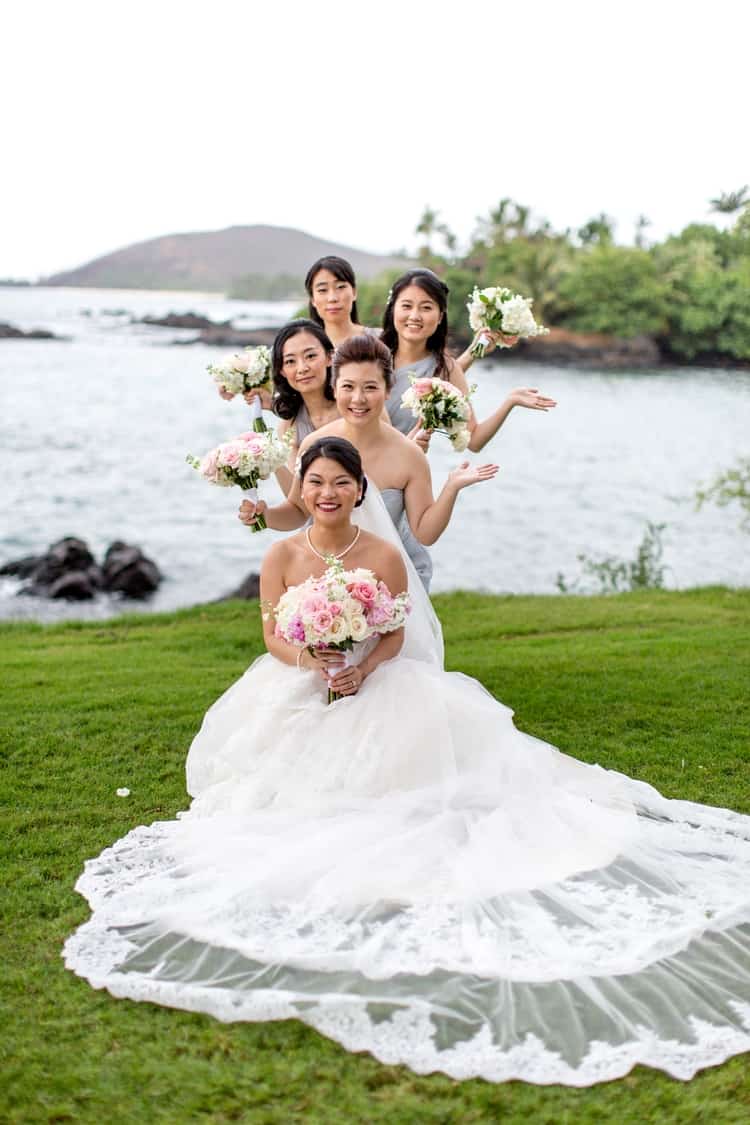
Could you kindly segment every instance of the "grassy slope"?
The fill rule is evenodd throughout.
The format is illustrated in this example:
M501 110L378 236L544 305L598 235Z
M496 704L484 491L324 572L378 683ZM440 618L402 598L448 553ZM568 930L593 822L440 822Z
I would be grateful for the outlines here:
M222 1025L205 1017L110 999L65 971L59 953L65 936L87 916L87 906L71 889L83 862L136 824L169 817L186 805L183 776L184 754L203 711L262 648L256 607L231 603L159 617L130 618L103 624L55 626L6 625L0 629L4 824L2 866L9 890L3 900L1 1057L4 1089L0 1119L15 1122L127 1122L238 1121L273 1123L531 1122L535 1125L597 1125L601 1122L737 1123L750 1119L750 1069L747 1058L736 1059L684 1085L642 1068L619 1082L586 1090L451 1081L443 1076L418 1077L403 1068L382 1066L366 1056L352 1056L296 1022L261 1025ZM750 593L717 589L686 593L648 593L610 598L498 598L459 594L436 599L445 627L449 666L471 673L515 710L518 725L575 755L653 782L666 794L750 811L750 771L747 765ZM127 801L115 796L118 785L133 790Z

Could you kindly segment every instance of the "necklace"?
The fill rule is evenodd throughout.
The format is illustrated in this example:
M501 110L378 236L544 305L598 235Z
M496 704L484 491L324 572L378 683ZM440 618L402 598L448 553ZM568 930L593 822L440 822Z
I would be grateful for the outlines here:
M321 554L314 546L311 541L310 530L308 527L305 533L307 543L312 553L325 562L330 558L339 559L343 558L356 544L360 536L361 528L357 526L354 537L350 544L340 552L335 554Z

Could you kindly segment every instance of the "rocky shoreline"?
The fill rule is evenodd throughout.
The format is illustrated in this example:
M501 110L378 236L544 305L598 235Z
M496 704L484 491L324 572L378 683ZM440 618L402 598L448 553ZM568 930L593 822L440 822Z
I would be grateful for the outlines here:
M99 566L84 540L69 536L55 542L42 556L27 556L7 563L0 567L0 576L9 576L28 582L18 590L18 594L72 601L90 600L102 592L137 599L146 598L157 589L163 577L155 562L144 555L141 549L118 540L110 544Z
M42 329L34 329L26 331L20 329L8 323L0 322L0 339L58 340L68 340L69 337L60 336L50 331Z

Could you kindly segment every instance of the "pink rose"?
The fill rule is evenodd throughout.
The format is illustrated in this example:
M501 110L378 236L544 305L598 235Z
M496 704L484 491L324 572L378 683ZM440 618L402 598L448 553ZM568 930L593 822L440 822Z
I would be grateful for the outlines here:
M433 387L432 378L422 378L417 380L413 385L414 390L419 397L422 397L432 391Z
M347 584L347 590L351 595L355 599L365 606L369 606L373 604L377 595L377 589L372 583L365 581L358 581Z
M342 611L342 607L339 603L333 602L329 604L328 609L333 617L337 617L341 615Z
M219 448L219 455L221 463L228 467L234 468L239 464L240 458L240 453L237 447L231 444L227 444Z
M330 628L333 620L333 616L328 609L324 609L315 614L313 618L313 625L316 631L321 634L327 632Z
M306 598L301 607L303 613L307 615L314 615L328 608L326 599L319 595Z
M200 468L201 474L210 479L216 479L218 458L217 451L213 450L204 457L201 462Z

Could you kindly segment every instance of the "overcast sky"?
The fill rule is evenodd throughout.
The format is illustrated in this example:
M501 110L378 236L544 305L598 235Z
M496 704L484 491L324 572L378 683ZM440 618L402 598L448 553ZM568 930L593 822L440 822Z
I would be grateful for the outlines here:
M23 0L4 9L0 72L3 165L0 216L0 276L36 277L70 267L132 242L172 232L261 223L291 226L372 251L414 246L414 225L429 202L465 241L476 220L503 196L516 198L559 227L577 226L602 209L617 218L617 239L630 242L635 218L642 212L651 218L654 238L708 217L708 197L749 183L748 74L750 7L746 0L627 0L543 0L460 3L456 0L374 0L369 4L287 0L129 0L121 4L82 0Z

